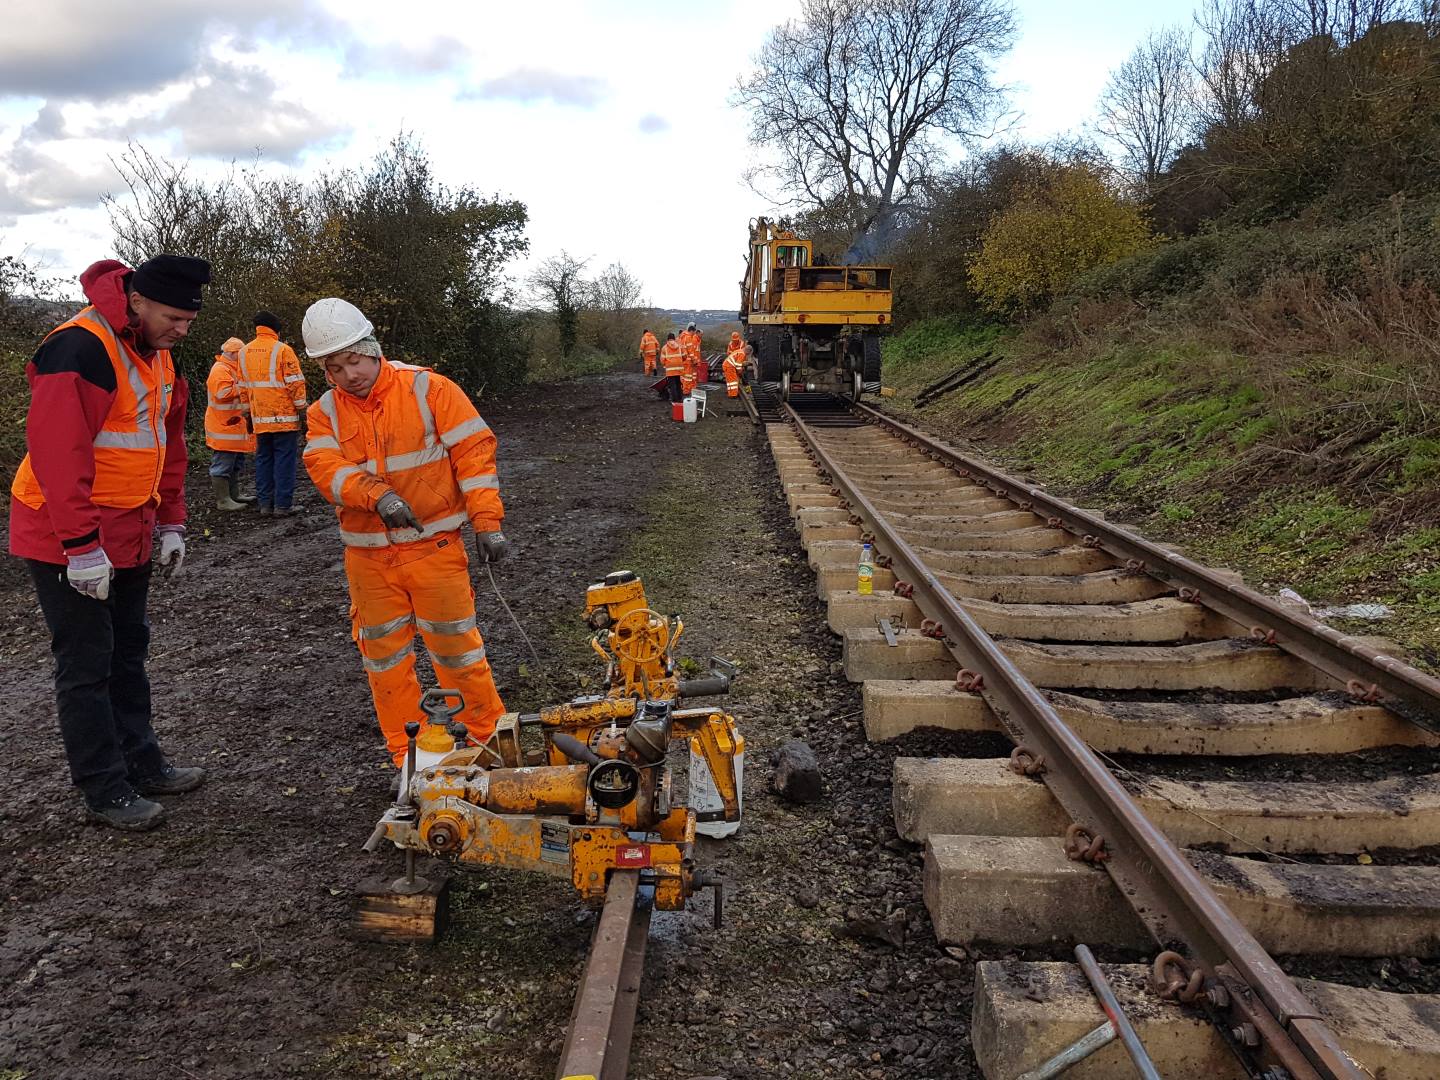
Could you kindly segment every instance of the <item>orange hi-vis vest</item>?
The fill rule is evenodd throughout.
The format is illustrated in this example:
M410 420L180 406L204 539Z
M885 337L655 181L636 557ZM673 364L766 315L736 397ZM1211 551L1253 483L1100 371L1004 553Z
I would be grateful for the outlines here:
M698 364L701 356L701 335L697 332L687 331L682 332L678 337L685 359L692 364Z
M647 332L642 335L640 342L640 351L642 356L648 360L653 361L656 356L659 349L659 342L653 333Z
M160 503L159 487L166 454L166 417L175 381L174 364L169 350L158 350L147 363L123 341L96 308L90 305L46 336L76 325L94 334L103 343L115 373L116 393L103 424L93 441L95 470L90 500L94 505L125 509ZM18 469L10 490L17 499L34 510L44 506L45 499L27 453Z
M255 452L256 440L247 423L249 411L248 396L238 374L238 365L222 356L217 356L207 380L207 405L204 420L207 446L215 450L245 453Z
M268 328L257 328L257 337L246 345L240 356L240 376L246 387L254 432L260 434L299 430L305 402L304 378L294 353Z
M684 372L684 359L682 347L677 340L671 339L666 341L660 352L660 359L666 376L681 376Z
M318 490L335 505L343 544L356 549L396 549L457 530L469 519L481 531L499 530L503 514L495 456L496 437L457 384L429 369L381 359L382 372L365 400L331 388L308 409L308 436L302 459ZM388 530L373 507L391 489L408 503L423 528Z
M734 397L738 395L739 388L746 357L743 344L733 345L727 354L723 364L723 369L727 388L728 396Z

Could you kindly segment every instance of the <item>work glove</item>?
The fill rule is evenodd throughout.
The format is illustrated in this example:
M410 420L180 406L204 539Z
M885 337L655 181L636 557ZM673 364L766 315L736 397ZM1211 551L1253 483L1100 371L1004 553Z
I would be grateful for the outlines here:
M477 531L475 535L475 544L477 557L481 563L495 563L503 560L508 552L509 548L509 542L500 530L483 532Z
M184 525L165 525L158 528L160 547L158 560L164 577L168 580L179 576L185 559L186 547L184 540Z
M420 531L422 526L408 503L392 490L379 498L376 504L375 510L389 529L399 529L408 528Z
M103 548L97 547L91 551L78 555L67 556L68 564L66 574L68 583L82 594L97 600L106 600L110 592L110 583L115 570Z

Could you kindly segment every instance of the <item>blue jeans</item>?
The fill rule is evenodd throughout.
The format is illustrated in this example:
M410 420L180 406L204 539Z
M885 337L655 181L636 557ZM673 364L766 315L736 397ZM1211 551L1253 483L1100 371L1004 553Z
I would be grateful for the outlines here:
M299 438L298 430L257 434L256 463L256 491L258 506L288 509L292 506L295 487Z
M242 452L217 450L213 450L208 474L213 477L225 477L231 480L232 486L240 480L243 475L246 454Z

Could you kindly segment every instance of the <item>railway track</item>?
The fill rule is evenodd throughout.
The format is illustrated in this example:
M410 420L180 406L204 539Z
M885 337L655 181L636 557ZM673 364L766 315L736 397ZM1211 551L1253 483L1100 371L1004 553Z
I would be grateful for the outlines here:
M1346 637L1301 613L1244 588L1235 575L1207 569L1003 474L876 411L819 395L793 395L766 432L832 628L843 636L847 677L863 684L867 735L886 740L922 727L1005 734L1016 748L1007 758L898 758L893 804L899 835L925 845L925 899L942 942L1044 946L1059 939L1155 955L1149 978L1129 965L1110 970L1163 1074L1283 1077L1440 1076L1440 998L1292 979L1275 959L1324 974L1343 957L1402 957L1422 967L1440 957L1440 866L1426 865L1440 838L1440 683L1389 655L1379 643ZM1104 1021L1084 980L1070 964L980 964L972 1036L978 1060L991 1078L1018 1076ZM881 554L873 596L853 591L862 536ZM1066 1075L1132 1076L1116 1045Z

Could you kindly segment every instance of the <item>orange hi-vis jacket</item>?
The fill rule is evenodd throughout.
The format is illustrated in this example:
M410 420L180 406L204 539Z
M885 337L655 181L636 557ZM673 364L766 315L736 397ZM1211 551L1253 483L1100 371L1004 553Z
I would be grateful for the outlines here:
M699 364L701 357L701 336L698 331L687 331L680 332L677 339L680 341L687 370L693 373Z
M432 552L435 544L419 543L459 529L468 518L478 532L499 530L504 515L495 462L496 438L467 396L454 382L426 368L382 360L380 373L368 396L362 399L333 388L308 409L308 436L302 459L316 487L336 507L342 542L349 548L387 555L404 554L409 546ZM392 489L409 504L423 528L389 531L374 508L378 500Z
M668 376L680 376L684 374L685 369L683 349L678 339L671 339L666 341L660 352L660 357L664 372Z
M127 509L160 503L160 486L166 458L167 435L166 420L176 376L170 351L159 349L147 363L125 344L95 307L88 306L70 320L53 329L48 337L66 328L80 326L101 340L115 372L116 393L102 426L93 439L94 477L88 500L98 506ZM12 483L12 495L31 509L40 509L46 500L27 452Z
M738 397L742 374L746 358L744 344L733 339L723 364L723 368L727 389L727 397Z
M306 385L297 356L289 346L279 340L275 331L267 327L256 327L256 338L247 344L240 357L240 372L248 394L253 431L258 434L300 430L300 415L306 407Z
M253 453L256 448L255 438L248 425L249 395L244 383L239 379L239 361L232 361L222 354L216 357L207 381L207 406L204 419L207 446L215 450L245 453Z
M642 358L648 363L653 364L660 347L657 339L653 333L647 331L642 336L639 347Z

